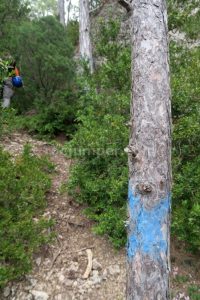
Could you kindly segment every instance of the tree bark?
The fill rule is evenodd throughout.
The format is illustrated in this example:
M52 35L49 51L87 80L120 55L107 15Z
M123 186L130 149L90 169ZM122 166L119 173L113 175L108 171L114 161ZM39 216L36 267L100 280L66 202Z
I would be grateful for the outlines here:
M126 149L129 159L129 184L128 207L129 218L128 223L128 238L127 253L128 257L127 270L127 300L164 300L169 299L169 277L170 265L169 258L171 180L171 116L168 49L167 13L165 0L149 0L145 1L134 0L132 4L132 73L131 131L129 145Z
M60 23L64 25L65 27L65 0L58 0L58 11Z
M89 7L88 0L79 0L79 38L80 50L80 54L81 58L85 59L88 63L89 68L92 74L93 70L93 65L92 48L90 36L90 26L89 11Z

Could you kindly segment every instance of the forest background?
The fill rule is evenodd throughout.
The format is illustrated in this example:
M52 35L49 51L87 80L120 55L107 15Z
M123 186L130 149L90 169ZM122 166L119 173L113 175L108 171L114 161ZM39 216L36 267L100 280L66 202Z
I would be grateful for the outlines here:
M113 12L105 19L94 16L97 25L92 35L93 51L95 62L95 72L90 74L85 63L77 59L78 47L78 20L70 20L66 27L61 25L56 14L55 1L48 1L48 12L42 3L46 1L35 1L34 9L25 1L0 0L0 56L6 59L10 54L16 59L24 80L24 88L16 90L10 111L0 110L0 134L9 134L11 129L26 130L42 138L52 140L57 136L64 135L66 141L63 146L59 146L64 153L74 159L70 179L66 187L71 195L80 203L87 203L85 213L96 222L94 232L107 235L116 248L124 246L126 241L126 231L125 227L128 172L127 155L124 150L128 143L129 131L128 127L130 98L130 65L131 56L129 42L120 38L121 25L126 14L113 18ZM176 33L170 42L170 57L172 100L173 132L172 164L173 168L172 219L172 236L181 241L188 250L197 253L200 248L200 82L200 49L199 45L200 33L200 18L199 1L168 0L169 29L172 34ZM26 147L23 155L15 164L3 150L0 151L0 216L0 264L0 285L4 285L8 280L16 278L28 271L31 266L31 255L37 247L50 239L43 234L45 228L53 223L42 220L36 224L31 219L37 210L39 215L45 205L45 193L50 187L49 173L54 167L45 159L38 159L30 154L30 149ZM30 181L30 167L34 168L36 176ZM84 68L83 74L77 71Z

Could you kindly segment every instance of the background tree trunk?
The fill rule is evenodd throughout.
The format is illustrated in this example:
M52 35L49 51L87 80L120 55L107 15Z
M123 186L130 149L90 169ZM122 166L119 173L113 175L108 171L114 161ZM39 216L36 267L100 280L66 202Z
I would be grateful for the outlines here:
M67 27L67 25L69 21L70 16L71 4L71 0L66 0L65 5L65 13L66 11L65 16L65 24Z
M59 19L62 25L63 24L65 27L65 0L58 0L58 9Z
M131 117L131 130L129 146L126 148L129 158L129 201L128 208L129 212L128 231L128 241L127 250L128 254L127 275L127 300L164 300L169 299L169 272L170 268L169 257L169 242L170 234L169 230L170 220L171 163L171 115L170 96L167 29L167 13L165 0L142 1L138 0L134 0L132 5L133 10L132 19L132 42L133 46L132 57L132 94Z
M79 36L80 52L80 56L84 59L88 61L89 67L91 72L93 72L93 66L92 49L90 35L90 26L89 11L89 7L88 0L79 0Z

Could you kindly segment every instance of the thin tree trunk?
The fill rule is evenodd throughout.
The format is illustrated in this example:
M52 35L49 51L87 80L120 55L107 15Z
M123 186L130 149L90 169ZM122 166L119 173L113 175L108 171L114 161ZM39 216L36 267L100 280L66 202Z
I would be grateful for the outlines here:
M66 14L65 15L65 24L67 27L67 25L69 21L70 12L71 8L71 0L66 0L65 5L65 10Z
M62 25L63 24L65 27L65 0L58 0L58 9L59 19Z
M88 61L88 63L91 73L93 72L93 66L92 49L90 35L90 26L89 11L89 7L88 0L79 0L79 36L80 52L80 56L84 59Z
M128 239L127 252L128 256L127 271L127 300L164 300L169 299L169 275L170 267L169 258L170 220L171 176L171 114L170 97L167 26L167 13L165 0L142 1L134 0L132 5L133 10L132 19L132 44L133 48L132 55L132 93L131 116L131 130L129 146L126 148L129 158L129 193L128 210L129 214L128 227Z

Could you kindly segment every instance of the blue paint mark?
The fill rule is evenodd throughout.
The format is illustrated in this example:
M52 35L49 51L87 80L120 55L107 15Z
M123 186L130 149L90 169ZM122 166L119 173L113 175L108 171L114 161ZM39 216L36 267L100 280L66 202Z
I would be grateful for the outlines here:
M160 201L156 206L149 210L145 208L140 200L140 196L136 195L133 190L129 188L128 198L129 202L129 213L130 213L128 242L127 249L127 254L130 259L134 257L137 251L142 253L148 255L154 259L159 260L160 256L160 252L167 253L168 246L167 243L167 237L165 237L162 231L161 227L164 222L167 223L167 220L170 209L170 195Z

